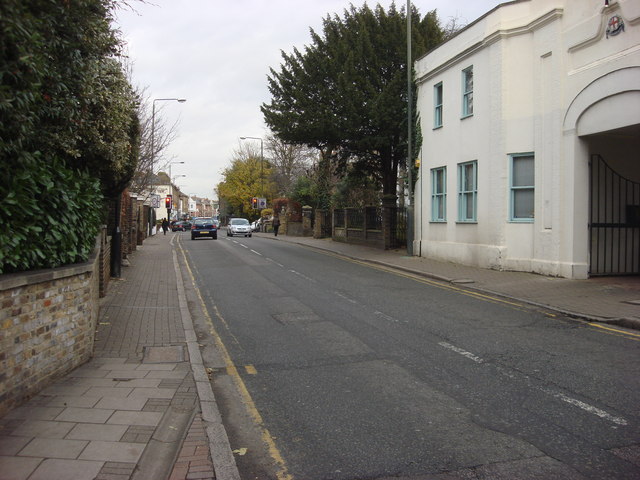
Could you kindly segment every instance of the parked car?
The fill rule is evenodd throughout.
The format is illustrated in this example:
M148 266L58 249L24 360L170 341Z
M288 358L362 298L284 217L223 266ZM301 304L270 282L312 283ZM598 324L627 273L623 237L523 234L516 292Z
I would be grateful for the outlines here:
M246 237L251 237L252 233L251 226L248 220L243 218L232 218L229 222L227 229L227 236L242 235Z
M192 225L191 222L185 221L176 221L178 222L173 222L171 226L171 229L173 232L178 231L185 231L190 230Z
M255 232L256 231L260 231L260 228L262 223L261 219L259 219L251 223L251 230Z
M209 217L199 217L194 219L191 228L191 239L194 240L197 238L205 237L207 236L213 239L217 239L217 227L213 219Z

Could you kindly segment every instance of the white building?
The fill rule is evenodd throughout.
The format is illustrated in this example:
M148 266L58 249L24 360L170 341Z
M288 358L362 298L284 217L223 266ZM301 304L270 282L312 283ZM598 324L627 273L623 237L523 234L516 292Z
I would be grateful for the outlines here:
M414 253L422 256L495 269L526 271L578 279L598 274L640 274L640 54L640 0L517 0L499 5L416 62L419 112L423 137L420 172L415 193L416 213Z

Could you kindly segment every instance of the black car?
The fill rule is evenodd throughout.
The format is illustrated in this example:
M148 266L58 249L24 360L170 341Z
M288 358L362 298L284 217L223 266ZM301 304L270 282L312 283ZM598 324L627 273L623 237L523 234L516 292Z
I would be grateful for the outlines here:
M178 231L185 231L190 230L192 225L191 222L185 221L176 221L178 222L173 222L171 226L171 229L173 232Z
M200 217L193 220L193 224L191 226L191 239L194 240L197 238L205 237L207 236L217 240L217 227L216 223L214 219L209 217Z

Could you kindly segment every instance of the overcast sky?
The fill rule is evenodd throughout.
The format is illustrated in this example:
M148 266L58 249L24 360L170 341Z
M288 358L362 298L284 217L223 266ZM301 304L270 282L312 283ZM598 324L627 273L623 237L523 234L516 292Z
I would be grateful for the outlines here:
M146 88L149 98L186 98L187 102L156 102L156 115L160 113L169 125L177 121L177 137L166 152L160 164L169 160L186 162L172 165L171 176L186 175L175 180L183 192L215 199L214 188L222 180L221 171L229 165L233 153L240 145L240 136L265 137L267 133L259 106L271 100L266 81L270 66L279 71L282 50L288 53L310 43L309 28L321 33L322 20L328 14L341 13L352 3L359 8L364 1L332 0L148 0L146 4L131 0L134 10L117 11L117 25L122 32L133 67L133 82L137 87ZM435 8L443 25L453 16L461 23L469 23L499 4L501 0L415 0L414 4L422 15ZM372 9L378 2L386 8L392 1L367 2ZM406 5L406 1L396 1L397 8ZM244 140L254 142L257 149L260 145L260 140Z

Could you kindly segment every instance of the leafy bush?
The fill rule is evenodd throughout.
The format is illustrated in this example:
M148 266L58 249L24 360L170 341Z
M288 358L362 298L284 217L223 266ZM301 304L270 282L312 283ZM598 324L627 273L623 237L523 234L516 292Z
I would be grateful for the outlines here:
M21 165L7 178L9 191L4 200L4 210L12 215L7 228L0 229L0 274L39 268L51 268L86 260L94 247L104 207L103 198L98 180L85 173L71 170L59 161L36 161Z
M50 267L86 260L92 250L105 207L104 196L115 197L126 187L135 169L138 152L139 123L136 114L137 100L117 59L121 45L110 23L116 0L76 0L72 2L53 0L3 0L0 4L0 171L0 198L4 199L0 213L0 273Z

